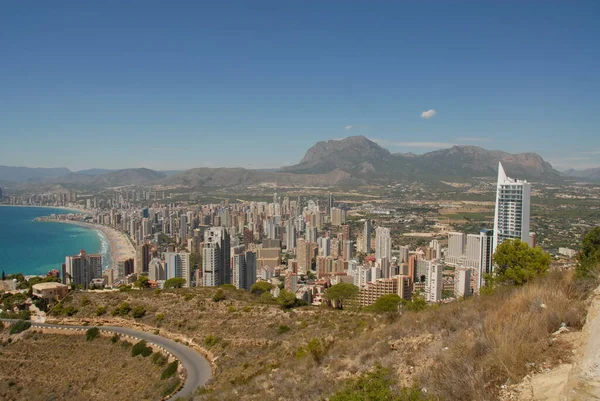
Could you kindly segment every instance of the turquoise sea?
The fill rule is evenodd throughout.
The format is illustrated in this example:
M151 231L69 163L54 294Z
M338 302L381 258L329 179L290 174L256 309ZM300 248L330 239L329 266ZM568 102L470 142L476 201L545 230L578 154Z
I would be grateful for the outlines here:
M101 253L103 257L103 266L110 265L110 249L108 239L99 231L65 223L41 222L33 221L37 217L53 214L67 214L69 210L34 207L22 207L0 206L0 273L3 269L6 274L17 273L22 273L26 275L44 275L51 269L60 269L65 260L65 256L78 254L82 248L89 253Z

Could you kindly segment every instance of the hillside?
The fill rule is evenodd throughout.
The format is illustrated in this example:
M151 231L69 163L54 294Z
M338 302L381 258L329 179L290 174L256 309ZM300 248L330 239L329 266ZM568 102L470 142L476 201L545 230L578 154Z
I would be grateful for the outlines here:
M412 181L423 181L452 179L469 180L474 177L496 177L498 162L502 162L508 174L524 179L535 180L560 180L561 174L539 156L533 153L510 154L505 152L485 149L473 146L456 146L419 155L411 153L403 154L392 154L387 150L365 137L357 136L343 139L317 143L309 149L299 164L281 169L285 171L299 173L323 173L338 169L345 171L364 179L378 179Z
M26 182L32 180L44 179L54 177L64 176L70 173L70 170L66 168L32 168L26 167L4 166L0 166L0 182L7 182L17 183Z
M591 168L583 170L579 170L571 169L564 172L564 175L570 177L593 181L600 181L600 167L598 168Z
M131 343L119 342L113 344L110 338L100 337L87 342L84 334L55 334L35 332L33 328L17 335L10 336L11 342L7 342L8 334L0 328L0 335L3 345L0 358L0 399L7 401L29 400L28 401L68 400L73 401L130 400L158 400L162 394L169 390L170 381L160 381L162 367L153 363L151 358L131 357Z
M451 399L456 401L499 400L502 384L519 382L523 377L569 360L571 345L553 334L564 323L572 332L582 328L587 306L581 292L573 291L572 274L557 273L519 288L507 288L492 294L418 311L404 311L398 315L378 314L355 310L335 310L318 307L304 307L283 311L278 305L242 290L223 288L225 299L214 301L215 289L209 287L177 290L81 293L75 292L66 303L78 310L74 316L58 315L53 320L64 323L114 324L160 331L161 335L200 346L214 362L213 376L206 389L194 397L196 401L237 400L242 393L245 400L313 400L326 399L379 364L390 371L390 383L397 394L414 385L427 388L428 397L409 398L415 400ZM147 313L141 318L110 316L125 301L132 307L143 306ZM100 307L106 308L107 313L97 316Z

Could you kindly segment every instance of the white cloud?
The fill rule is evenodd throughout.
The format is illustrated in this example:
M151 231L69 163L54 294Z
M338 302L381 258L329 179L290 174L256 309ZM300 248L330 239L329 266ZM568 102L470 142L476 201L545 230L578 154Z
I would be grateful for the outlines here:
M395 141L383 139L373 138L368 138L382 146L399 147L424 148L435 148L433 149L448 148L456 145L452 143L440 142L405 142Z
M437 114L436 110L432 109L425 111L421 113L421 118L425 119L429 119L433 117Z
M347 129L347 131L352 129L354 127L351 125L347 125L343 128L345 128L346 131Z

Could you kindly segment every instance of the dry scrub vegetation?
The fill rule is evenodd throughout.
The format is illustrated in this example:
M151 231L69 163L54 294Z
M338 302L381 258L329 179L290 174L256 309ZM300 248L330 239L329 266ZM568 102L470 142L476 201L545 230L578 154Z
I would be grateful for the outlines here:
M395 390L399 395L402 388L417 385L428 390L418 399L451 400L497 400L500 386L508 382L513 383L532 371L567 361L571 354L568 343L553 333L563 325L576 330L582 328L586 312L586 299L593 282L574 280L572 272L555 271L522 287L501 287L492 294L396 316L308 307L284 311L274 305L261 304L251 294L233 289L223 289L227 297L219 302L212 301L216 289L206 288L159 291L149 290L86 294L76 293L66 302L79 310L73 317L58 317L64 322L79 320L146 325L175 337L201 344L215 360L214 377L194 399L200 400L317 400L332 396L351 380L379 365L391 371ZM142 305L146 313L136 320L131 313L116 317L110 313L126 302L131 309ZM107 313L97 317L104 307Z
M43 401L52 400L88 401L123 400L157 400L170 388L171 380L160 380L161 373L164 368L152 362L152 358L131 357L131 344L122 342L112 343L110 338L99 337L89 342L84 334L52 334L37 332L31 329L10 338L9 342L6 328L2 337L3 344L0 348L0 399L8 401L13 400Z

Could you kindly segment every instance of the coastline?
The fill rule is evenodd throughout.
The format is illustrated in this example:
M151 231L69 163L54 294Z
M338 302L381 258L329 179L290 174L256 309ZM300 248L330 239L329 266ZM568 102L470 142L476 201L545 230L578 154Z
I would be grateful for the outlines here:
M133 259L135 256L135 249L125 234L111 227L94 223L89 223L72 220L58 220L51 220L51 222L64 223L71 224L90 229L92 229L98 232L107 239L110 249L111 260L109 266L111 268L116 268L118 261L126 259Z
M17 207L32 208L36 208L57 209L72 212L74 212L80 214L92 214L92 212L88 210L75 208L76 207L54 206L49 206L43 205L45 206L29 205L16 205L4 204L0 204L0 207Z

